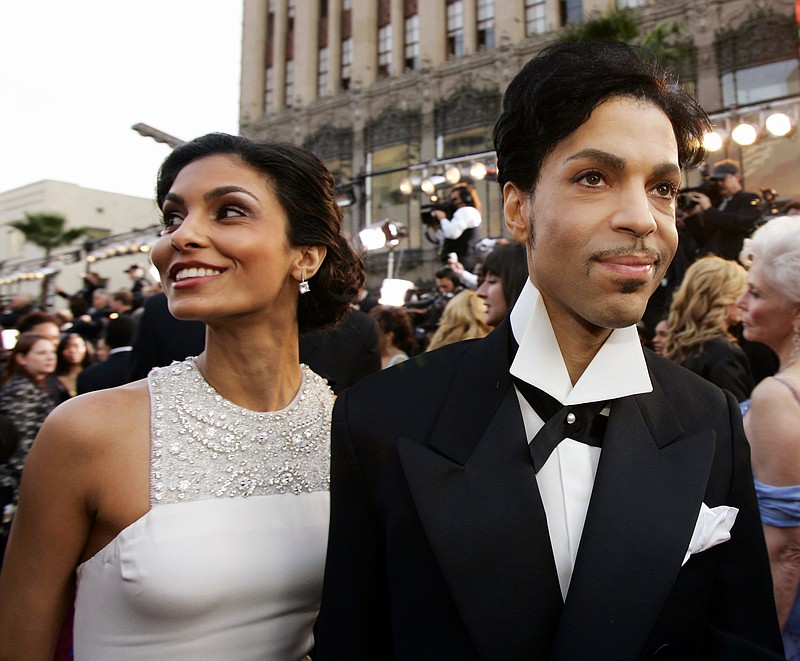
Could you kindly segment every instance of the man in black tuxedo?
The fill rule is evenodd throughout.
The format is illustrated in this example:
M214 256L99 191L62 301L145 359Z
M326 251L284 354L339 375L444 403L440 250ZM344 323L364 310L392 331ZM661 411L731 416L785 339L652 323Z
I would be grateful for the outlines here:
M145 378L153 367L170 365L173 361L179 361L191 356L199 355L203 351L205 343L205 323L194 320L178 320L170 313L166 296L162 293L157 293L145 299L142 315L137 322L130 362L129 379L132 381Z
M368 315L352 307L343 319L335 328L319 330L301 335L299 340L300 362L306 364L315 372L326 379L336 395L362 378L381 369L380 340L378 323Z
M713 206L710 198L702 192L696 191L687 193L688 197L698 204L689 215L699 215L702 222L705 252L727 259L738 261L744 240L754 231L761 219L761 199L757 194L745 191L742 186L740 165L735 160L725 160L717 163L708 178L719 187L720 199L718 206Z
M134 330L134 321L130 315L122 315L109 320L103 332L103 338L109 350L109 354L106 360L89 366L80 372L77 379L77 390L78 394L119 386L129 382L129 374L130 360Z
M509 317L484 339L450 345L365 379L337 398L332 425L331 527L314 659L501 660L782 659L768 564L738 405L729 394L641 347L635 325L676 251L675 204L683 170L703 160L702 135L709 125L704 111L654 63L629 46L612 42L579 42L550 46L528 63L509 85L494 134L507 228L527 249L529 278Z

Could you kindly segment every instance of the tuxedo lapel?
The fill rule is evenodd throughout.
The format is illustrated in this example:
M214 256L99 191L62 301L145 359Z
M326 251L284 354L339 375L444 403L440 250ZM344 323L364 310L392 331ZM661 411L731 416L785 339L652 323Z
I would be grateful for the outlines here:
M603 658L631 659L638 656L674 582L689 544L705 491L714 453L715 435L712 431L686 435L660 388L654 381L654 392L621 399L613 404L571 583L553 649L554 659ZM603 657L603 652L612 650L614 657Z
M508 329L502 325L489 337L473 344L462 360L428 445L399 438L398 450L408 484L426 534L457 607L481 657L545 659L562 605L546 521L527 447L527 441L517 399L508 372Z

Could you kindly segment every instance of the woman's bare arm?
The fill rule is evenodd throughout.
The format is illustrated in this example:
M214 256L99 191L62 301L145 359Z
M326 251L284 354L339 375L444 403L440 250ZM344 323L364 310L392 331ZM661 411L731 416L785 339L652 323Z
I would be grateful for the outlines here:
M130 389L126 392L102 391L70 400L54 410L44 423L33 445L23 472L19 507L16 513L0 579L0 659L18 661L51 661L57 637L73 594L74 571L77 565L107 543L142 507L139 475L141 467L128 465L128 480L120 476L120 466L130 462L126 456L132 446L131 438L139 439L142 429L136 418L143 418L146 431L149 409L141 410L141 395ZM108 499L110 480L121 480L117 485L123 493L129 492L136 504L128 511L121 510ZM144 490L146 511L147 484L145 479Z
M800 445L800 406L786 385L774 379L766 379L753 391L752 405L745 419L745 430L751 446L753 468L756 479L765 484L779 487L800 485L800 454L797 450ZM778 527L765 524L764 529L769 555L779 622L783 627L789 615L800 585L800 526L790 527Z

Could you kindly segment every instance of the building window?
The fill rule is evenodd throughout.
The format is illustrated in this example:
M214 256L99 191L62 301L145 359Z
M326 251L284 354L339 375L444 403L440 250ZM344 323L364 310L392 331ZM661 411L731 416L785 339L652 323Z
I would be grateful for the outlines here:
M560 0L560 6L561 22L562 26L571 23L577 23L583 21L582 0Z
M623 9L643 7L647 4L647 0L616 0L617 9Z
M727 107L750 104L800 94L800 72L797 47L797 24L793 16L776 14L772 12L754 11L739 28L722 32L717 35L716 49L717 63L721 76L723 105Z
M287 5L287 16L286 39L286 48L285 59L288 61L293 59L294 39L295 5L295 0L288 0Z
M456 0L447 4L447 23L446 25L447 33L448 55L459 56L464 54L463 0Z
M493 48L495 44L494 35L494 0L477 0L477 42L478 48Z
M285 75L285 105L289 107L293 106L294 88L294 71L293 60L289 60L286 62Z
M384 78L391 75L392 43L392 27L390 23L379 28L378 35L378 78Z
M353 41L351 37L341 42L341 90L346 91L350 88L351 78L351 73L353 54Z
M527 36L538 34L544 34L547 30L546 0L526 0L525 8L526 32Z
M419 65L420 46L419 41L419 16L416 14L405 20L404 33L404 47L405 69L409 71L418 69Z
M723 74L721 80L724 106L746 105L783 97L800 94L800 68L797 57L787 60L746 68Z
M267 112L271 111L275 102L274 77L274 69L271 67L266 69L265 84L265 108Z
M348 11L352 9L352 0L342 0L341 10L344 11Z
M327 47L319 50L318 53L318 86L317 93L318 97L328 96L329 92L328 84L329 82L329 51Z

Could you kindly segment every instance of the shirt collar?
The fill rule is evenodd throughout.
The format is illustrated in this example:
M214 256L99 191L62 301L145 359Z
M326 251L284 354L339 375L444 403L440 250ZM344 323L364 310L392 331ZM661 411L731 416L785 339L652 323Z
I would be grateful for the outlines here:
M614 399L640 393L649 392L653 389L636 326L613 330L610 335L573 388L544 303L536 287L528 279L510 315L510 319L513 335L519 347L510 369L512 375L543 390L565 405L571 405L595 401Z

